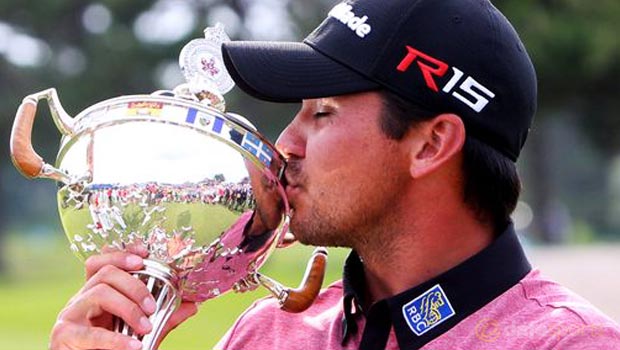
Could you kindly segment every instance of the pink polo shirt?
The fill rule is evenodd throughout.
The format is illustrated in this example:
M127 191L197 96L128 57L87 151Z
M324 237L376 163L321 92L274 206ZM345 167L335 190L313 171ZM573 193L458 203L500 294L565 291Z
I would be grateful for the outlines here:
M532 270L513 286L499 296L420 348L427 350L504 350L512 349L537 350L553 349L558 350L620 349L620 327L613 321L604 315L588 302L569 290L543 277L538 270ZM355 332L343 347L343 285L340 280L321 292L316 302L305 312L298 314L287 313L280 310L275 299L267 298L257 301L243 314L215 348L219 350L230 350L249 349L253 350L298 349L358 349L362 335L361 331ZM387 342L386 349L399 349L393 327ZM364 317L357 317L358 330L364 330Z

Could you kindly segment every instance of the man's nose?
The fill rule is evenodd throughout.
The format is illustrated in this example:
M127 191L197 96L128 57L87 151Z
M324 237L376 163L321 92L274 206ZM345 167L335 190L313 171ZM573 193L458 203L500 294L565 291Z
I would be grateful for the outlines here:
M301 131L295 120L285 128L279 136L275 144L277 149L287 158L305 158L305 135Z

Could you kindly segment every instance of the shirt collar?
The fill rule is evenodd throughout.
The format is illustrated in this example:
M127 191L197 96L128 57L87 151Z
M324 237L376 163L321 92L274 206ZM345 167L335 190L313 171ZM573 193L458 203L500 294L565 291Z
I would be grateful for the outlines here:
M511 223L490 245L464 262L434 278L399 294L373 304L369 310L362 310L365 280L362 262L356 252L352 251L345 263L343 279L344 297L343 346L351 335L357 332L356 318L363 314L366 318L366 324L359 349L371 349L384 348L392 325L401 349L417 349L439 336L448 331L462 320L486 305L520 281L531 269Z

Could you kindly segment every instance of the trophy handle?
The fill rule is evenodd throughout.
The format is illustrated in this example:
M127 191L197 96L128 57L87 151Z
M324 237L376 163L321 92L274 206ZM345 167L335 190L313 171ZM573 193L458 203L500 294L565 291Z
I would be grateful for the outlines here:
M292 289L285 287L278 282L264 275L257 272L254 276L257 282L266 288L278 299L281 309L288 312L297 313L304 311L314 302L321 288L326 270L327 254L327 250L323 247L317 247L308 263L304 277L300 285L297 289Z
M63 134L68 135L73 134L73 118L67 114L60 103L56 90L52 88L40 92L26 96L23 100L17 111L11 133L10 150L12 160L17 169L25 176L29 178L49 178L66 183L70 178L63 172L44 162L41 156L39 156L33 148L31 139L34 120L37 110L38 101L42 99L47 99L50 111L53 119L57 127Z

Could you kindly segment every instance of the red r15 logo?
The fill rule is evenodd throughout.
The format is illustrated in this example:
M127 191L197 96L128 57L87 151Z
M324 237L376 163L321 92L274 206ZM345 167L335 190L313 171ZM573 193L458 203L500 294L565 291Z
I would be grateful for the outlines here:
M453 76L442 89L443 92L450 94L477 112L481 112L495 95L494 93L470 76L467 76L455 90L455 86L460 82L464 75L462 71L452 66ZM408 53L403 59L397 67L397 70L403 72L407 71L411 64L416 61L428 87L435 92L440 92L433 76L442 77L447 73L449 67L446 63L428 55L410 46L406 46Z

